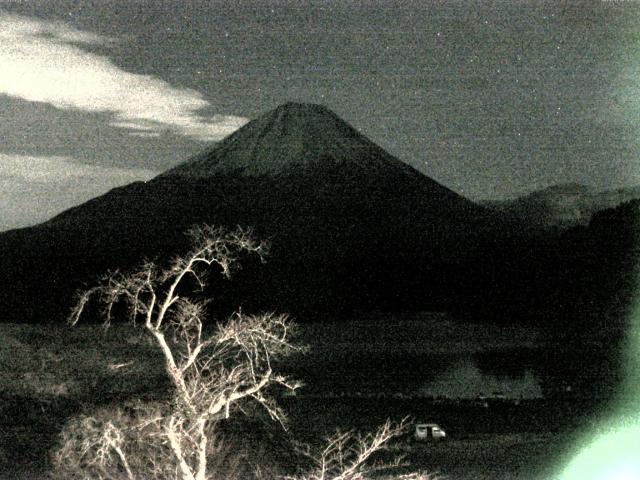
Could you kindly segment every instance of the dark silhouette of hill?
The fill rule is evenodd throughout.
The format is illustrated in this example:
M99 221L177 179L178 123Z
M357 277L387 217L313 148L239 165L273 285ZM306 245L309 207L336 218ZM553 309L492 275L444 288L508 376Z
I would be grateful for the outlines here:
M254 227L257 236L270 239L273 248L266 267L249 262L233 283L215 286L228 289L220 295L249 309L278 309L305 317L375 308L405 308L444 301L448 286L441 275L466 251L505 226L498 216L460 196L388 154L322 106L288 103L254 120L207 151L147 182L139 182L115 189L34 227L0 233L0 304L4 321L54 321L67 314L74 290L109 269L126 268L144 258L165 258L186 248L185 231L194 224L207 223L232 227L237 225Z
M562 184L548 187L514 199L498 201L486 201L480 203L488 208L524 222L531 228L543 229L554 228L564 229L579 225L587 225L595 213L606 209L613 208L625 202L640 198L640 187L634 187L622 188L600 192L591 187L578 184Z
M544 371L546 393L566 395L565 386L572 385L572 394L589 398L593 402L603 402L618 389L626 367L623 347L634 321L632 313L638 290L637 283L640 254L640 201L634 200L594 214L588 224L569 228L540 231L498 243L499 251L476 255L463 262L468 275L459 277L474 295L461 296L458 303L450 311L460 319L478 321L536 324L544 333L550 347L546 354L537 359L539 370Z

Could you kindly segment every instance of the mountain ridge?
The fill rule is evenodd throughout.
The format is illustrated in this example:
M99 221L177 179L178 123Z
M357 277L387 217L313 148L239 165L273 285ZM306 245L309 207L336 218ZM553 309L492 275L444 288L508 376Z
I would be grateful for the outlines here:
M607 209L614 208L623 203L640 198L640 187L628 187L611 190L599 191L590 186L574 183L568 183L549 186L512 199L497 201L485 201L479 203L495 211L520 219L533 226L540 228L558 228L562 229L582 225L587 225L596 213Z

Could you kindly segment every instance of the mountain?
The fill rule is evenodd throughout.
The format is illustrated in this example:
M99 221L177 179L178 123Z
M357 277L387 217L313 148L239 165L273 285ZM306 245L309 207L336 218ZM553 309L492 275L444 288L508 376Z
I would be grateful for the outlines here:
M562 184L548 187L521 197L511 200L492 202L486 202L485 206L489 207L508 215L525 220L530 225L546 228L553 227L565 227L582 224L587 224L593 212L593 197L595 193L591 188L578 184Z
M288 103L257 118L201 154L147 182L137 182L117 189L64 212L39 226L0 233L0 308L4 321L54 321L65 315L71 304L73 291L109 269L129 267L145 258L166 258L187 248L184 233L193 224L207 223L232 227L238 225L254 227L257 236L271 240L272 247L267 266L248 264L232 284L220 295L251 309L275 309L309 316L363 309L407 307L428 300L437 303L453 281L461 254L505 226L498 216L462 197L388 154L323 106Z
M599 192L588 186L577 184L562 184L545 188L512 200L481 202L484 206L511 217L522 220L531 226L538 228L566 228L579 225L587 225L595 213L607 209L613 208L625 202L640 198L640 187L628 188Z
M369 176L394 175L423 176L407 165L392 156L370 141L328 109L320 105L309 104L287 103L249 123L214 147L189 161L166 172L161 177L176 175L197 178L205 178L219 174L236 174L275 177L294 171L296 175L317 173L317 169L325 170L349 166L360 170L363 175Z
M607 209L614 208L624 203L639 199L640 199L640 187L625 187L598 193L595 203L595 211L598 212Z

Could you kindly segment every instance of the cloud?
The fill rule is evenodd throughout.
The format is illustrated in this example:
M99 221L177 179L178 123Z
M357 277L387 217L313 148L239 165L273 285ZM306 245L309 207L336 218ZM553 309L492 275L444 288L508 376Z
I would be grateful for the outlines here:
M58 157L75 158L82 162L110 167L137 168L159 171L168 169L198 153L205 147L202 142L192 138L170 132L160 132L151 127L144 127L145 130L136 129L134 123L121 127L107 125L110 115L73 110L62 110L42 102L30 102L20 99L0 96L0 119L6 119L0 122L0 153L36 157ZM141 137L133 133L145 132L155 136Z
M115 39L77 30L63 23L46 21L0 12L0 94L35 102L43 102L60 108L112 114L111 125L130 130L135 134L167 131L203 141L220 140L246 123L246 118L227 115L203 116L198 113L211 104L196 90L176 87L156 77L124 71L104 56L84 50L83 47L99 45L106 46Z
M18 155L0 154L0 180L13 179L50 184L62 183L70 181L87 180L104 181L111 183L121 184L142 179L148 180L158 173L150 170L99 166L82 163L67 157L38 157Z
M141 169L130 169L82 164L67 157L40 157L0 154L0 199L0 231L32 225L45 220L65 210L102 194L115 187L139 180L147 180L155 176L157 172Z

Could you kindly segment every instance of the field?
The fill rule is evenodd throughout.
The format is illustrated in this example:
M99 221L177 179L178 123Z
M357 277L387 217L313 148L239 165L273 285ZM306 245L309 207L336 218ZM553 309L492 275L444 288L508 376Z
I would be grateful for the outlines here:
M64 422L77 413L132 398L163 395L167 390L159 356L141 333L122 325L105 330L98 326L52 326L0 325L0 393L0 474L2 478L39 478L47 474L49 453ZM493 401L486 405L470 402L386 395L345 394L324 396L307 389L308 394L281 398L281 403L290 414L291 434L304 441L315 442L339 428L371 431L388 418L399 420L407 415L419 421L437 421L448 432L448 440L443 444L418 445L404 439L394 445L393 452L405 455L412 468L441 473L452 479L545 479L549 466L556 465L571 443L570 433L580 426L572 412L587 409L575 404L534 399L519 402ZM356 327L354 335L348 334L333 347L341 350L355 343L361 332ZM330 340L319 339L311 347L321 356L326 355ZM301 337L308 343L317 333L314 326L302 331ZM420 349L428 349L429 342L420 342ZM314 362L308 362L302 371L307 371Z
M447 432L449 438L445 442L420 444L414 442L409 438L404 438L393 444L391 454L403 455L411 470L421 470L438 473L452 479L505 479L534 480L548 478L548 470L559 463L570 445L571 437L562 429L537 431L511 424L507 430L499 422L505 417L499 409L484 413L473 431L451 422L457 420L468 421L477 412L472 409L466 411L467 419L455 416L455 411L449 410L449 420L440 423ZM2 430L0 444L3 453L2 478L38 478L45 475L47 468L47 454L66 418L91 405L67 401L47 402L3 397L2 410ZM295 406L292 399L288 403L293 436L312 443L333 432L336 428L369 431L380 425L386 412L393 418L400 418L392 414L411 410L409 406L396 404L391 408L371 414L360 398L350 406L321 399L312 400L298 399ZM448 418L441 411L425 418ZM536 409L524 407L523 416ZM359 410L357 417L353 410ZM423 408L431 410L427 404Z

